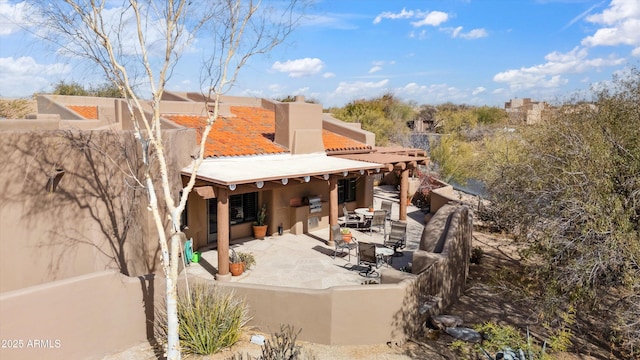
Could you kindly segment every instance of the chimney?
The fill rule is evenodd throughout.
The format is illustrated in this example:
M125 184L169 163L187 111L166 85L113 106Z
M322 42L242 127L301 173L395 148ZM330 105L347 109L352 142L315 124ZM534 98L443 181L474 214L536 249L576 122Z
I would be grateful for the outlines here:
M276 103L275 108L275 142L289 149L292 154L306 154L311 153L324 152L324 146L322 138L322 106L319 104L306 103L304 96L297 95L294 102L290 102Z

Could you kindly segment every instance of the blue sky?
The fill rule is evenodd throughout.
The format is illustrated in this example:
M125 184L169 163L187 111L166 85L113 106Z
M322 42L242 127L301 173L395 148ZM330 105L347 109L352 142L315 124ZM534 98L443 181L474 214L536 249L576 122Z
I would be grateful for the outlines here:
M376 97L391 92L401 99L419 104L438 104L446 102L499 106L513 97L552 101L612 79L612 74L640 63L640 0L440 0L424 1L327 0L316 2L286 43L265 56L252 59L243 70L231 94L272 98L301 94L317 100L325 106L342 106L355 99ZM27 24L28 20L19 1L0 0L0 97L26 97L36 92L51 91L51 85L61 80L100 84L105 81L94 71L78 71L80 67L15 24ZM170 91L198 91L197 55L185 54L167 86Z

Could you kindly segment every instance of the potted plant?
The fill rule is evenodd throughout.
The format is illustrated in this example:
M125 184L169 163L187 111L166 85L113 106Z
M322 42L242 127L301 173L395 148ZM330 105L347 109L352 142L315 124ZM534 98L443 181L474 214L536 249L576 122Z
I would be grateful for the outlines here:
M229 257L229 271L231 272L232 276L236 276L241 275L244 271L244 267L245 267L244 263L239 255L232 249L230 249L231 253Z
M254 256L250 253L238 252L238 256L244 265L244 270L250 270L252 266L256 263Z
M262 239L266 236L267 230L267 226L265 222L267 213L267 207L264 203L258 212L256 221L253 223L253 227L254 237L257 239Z
M341 231L343 241L347 242L345 243L350 243L352 239L352 234L349 228L342 228Z

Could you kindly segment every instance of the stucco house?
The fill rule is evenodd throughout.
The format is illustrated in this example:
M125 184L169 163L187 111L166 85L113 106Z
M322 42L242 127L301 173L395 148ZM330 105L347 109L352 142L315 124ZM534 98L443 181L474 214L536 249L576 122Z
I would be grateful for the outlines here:
M252 236L252 225L261 206L266 204L268 232L272 235L279 230L296 234L304 233L321 228L336 224L344 206L350 209L372 205L374 175L396 170L401 173L401 193L408 193L409 172L427 161L424 151L415 149L376 149L374 134L359 128L359 124L346 124L323 113L321 105L304 102L304 97L297 97L295 102L282 103L270 100L227 97L221 102L220 116L214 124L205 149L205 159L198 171L195 191L190 195L184 223L186 236L194 239L194 247L216 246L219 254L217 280L228 278L228 241ZM204 101L199 94L191 93L183 94L169 93L161 116L179 126L198 130L204 127L205 118L201 111ZM406 219L407 197L400 201L400 219ZM309 198L318 200L321 205L309 206ZM185 177L193 171L185 166L183 173ZM185 113L187 105L193 106L195 111Z
M2 336L47 339L47 344L67 344L66 351L59 351L60 358L81 357L107 349L111 350L152 337L153 302L162 292L161 278L148 275L160 271L157 238L146 207L146 196L131 175L140 172L139 146L133 137L131 121L122 99L42 95L37 98L37 112L24 119L0 119L0 186L3 190L0 206L0 312ZM407 194L409 172L428 160L420 149L376 149L374 135L361 129L358 124L346 124L323 113L321 105L306 103L300 96L296 102L287 103L255 98L223 97L219 116L207 143L205 160L197 173L197 183L184 214L184 233L193 240L195 248L218 247L218 281L229 280L228 257L229 244L236 240L252 236L252 225L259 207L265 203L270 235L279 230L296 234L326 228L337 222L343 205L350 209L372 205L374 178L390 171L399 173L401 194ZM162 100L161 109L169 166L178 170L172 180L176 195L190 171L191 159L201 132L202 118L209 113L201 94L166 92ZM30 349L15 358L57 357L40 349ZM400 196L400 220L406 217L407 197ZM320 206L310 207L305 199L320 199ZM108 330L111 325L122 329L116 334ZM104 324L103 329L88 327L97 323ZM87 329L77 325L86 320ZM46 298L50 306L41 306Z

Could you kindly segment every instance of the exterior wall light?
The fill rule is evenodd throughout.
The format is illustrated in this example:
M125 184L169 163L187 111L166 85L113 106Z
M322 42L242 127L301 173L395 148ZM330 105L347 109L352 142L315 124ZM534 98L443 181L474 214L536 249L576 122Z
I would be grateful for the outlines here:
M234 191L236 188L236 184L231 184L228 186L231 191Z
M324 174L323 177L324 180L329 180L330 176L329 174Z
M258 181L257 180L256 185L260 190L264 185L264 182L262 181Z
M56 190L59 183L61 179L64 175L65 173L64 169L60 168L56 168L53 172L49 174L49 177L46 186L46 190L48 193L52 193Z
M282 180L281 178L281 182L283 185L287 185L288 183L288 178L283 178Z
M343 171L343 177L346 177L348 175L348 171Z
M310 181L310 176L304 176L304 182L307 183Z

